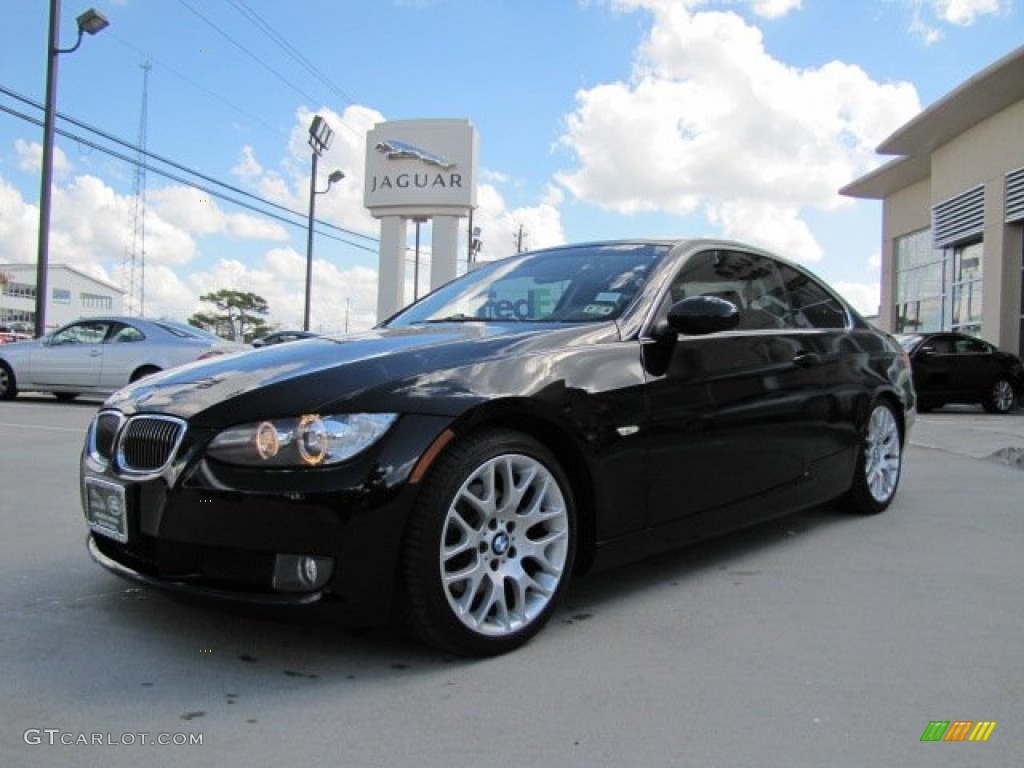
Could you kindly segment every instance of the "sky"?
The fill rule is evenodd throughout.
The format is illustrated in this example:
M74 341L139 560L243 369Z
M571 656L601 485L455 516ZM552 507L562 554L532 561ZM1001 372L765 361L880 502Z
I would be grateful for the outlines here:
M204 308L198 296L224 288L258 293L269 303L272 326L302 327L311 162L307 127L319 113L335 130L333 145L319 160L318 190L336 168L346 177L316 199L311 328L326 332L365 329L375 324L378 226L362 202L367 131L381 121L429 118L468 119L479 132L478 206L473 223L481 228L482 260L514 254L519 241L528 248L612 238L712 235L753 243L809 266L867 315L878 312L881 202L842 198L837 190L888 159L874 150L894 130L971 77L1024 43L1022 0L94 0L111 25L58 59L57 128L75 135L56 137L49 258L119 286L128 286L134 253L136 296L147 316L183 319ZM6 13L0 36L0 263L36 263L49 3L0 0ZM69 49L77 38L75 19L90 3L62 0L59 45ZM421 295L428 288L430 225L421 231ZM155 155L140 180L137 146Z

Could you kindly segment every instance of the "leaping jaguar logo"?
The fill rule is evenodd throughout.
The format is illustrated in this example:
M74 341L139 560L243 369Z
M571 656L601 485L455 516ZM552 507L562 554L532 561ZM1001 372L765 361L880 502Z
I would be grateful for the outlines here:
M418 159L427 164L446 169L454 167L455 163L451 162L444 158L404 142L393 140L384 140L376 144L376 150L386 154L387 159L403 159L407 158Z

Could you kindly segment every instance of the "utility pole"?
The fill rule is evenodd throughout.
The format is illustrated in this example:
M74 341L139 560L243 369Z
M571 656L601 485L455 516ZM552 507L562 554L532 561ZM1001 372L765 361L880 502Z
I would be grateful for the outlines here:
M522 253L523 251L524 228L522 224L519 224L518 231L516 238L516 253Z

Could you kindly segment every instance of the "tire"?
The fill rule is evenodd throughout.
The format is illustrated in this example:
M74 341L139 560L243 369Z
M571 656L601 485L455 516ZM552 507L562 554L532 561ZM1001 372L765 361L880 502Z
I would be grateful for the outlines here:
M889 506L897 491L902 465L903 442L899 421L893 406L887 401L878 401L873 406L865 427L857 459L854 478L850 488L842 499L843 506L853 513L868 515L881 513Z
M129 380L131 384L147 376L160 372L160 368L153 366L145 366L133 372Z
M1003 414L1011 412L1016 406L1016 393L1011 382L1004 377L999 377L992 384L987 391L982 401L982 405L986 412Z
M74 401L79 395L79 393L67 392L58 392L53 394L58 401L63 403L70 402Z
M542 444L523 434L502 428L478 432L455 444L439 458L426 479L411 518L404 543L401 573L406 621L415 634L431 645L460 655L480 657L497 655L519 648L544 627L565 591L572 571L577 536L575 510L570 484L554 456Z
M11 400L15 398L18 392L15 377L13 372L7 363L0 361L0 400Z

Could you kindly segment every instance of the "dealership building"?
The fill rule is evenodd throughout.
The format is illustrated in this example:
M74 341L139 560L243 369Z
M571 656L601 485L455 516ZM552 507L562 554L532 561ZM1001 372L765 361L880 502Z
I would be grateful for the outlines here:
M1024 313L1021 306L1024 281L1024 45L965 82L893 133L878 148L878 153L897 157L839 190L843 195L883 201L881 297L877 325L894 333L958 330L985 338L1005 350L1024 354Z
M120 288L91 276L67 264L50 264L47 278L48 292L46 307L47 332L82 317L122 314L124 293ZM35 322L36 278L36 264L0 264L0 325L33 327Z

